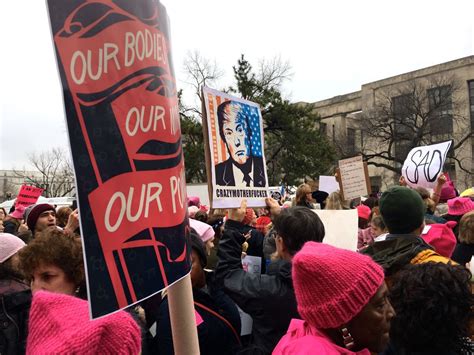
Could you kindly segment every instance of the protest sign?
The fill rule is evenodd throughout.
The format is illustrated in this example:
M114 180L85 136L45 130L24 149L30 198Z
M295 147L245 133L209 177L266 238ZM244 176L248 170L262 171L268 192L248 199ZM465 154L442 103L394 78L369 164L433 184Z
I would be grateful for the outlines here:
M356 208L349 210L311 210L319 216L325 228L325 236L322 242L337 247L354 251L357 249L358 229L358 216Z
M269 186L269 191L270 197L271 197L276 200L279 201L284 197L285 197L285 191L283 186L271 186L270 188Z
M339 182L340 184L340 190L344 200L349 200L370 194L370 182L367 167L364 163L361 156L357 156L351 158L340 160L338 170L340 178Z
M262 257L252 256L246 255L242 260L242 266L245 271L253 274L260 275L261 273ZM248 335L252 333L253 320L251 316L243 311L237 306L241 320L241 336Z
M203 88L205 117L203 121L203 129L206 147L206 162L211 204L213 208L238 208L242 199L247 199L248 207L265 207L264 199L269 196L268 187L268 181L264 153L262 116L258 104L231 96L227 94L208 88Z
M123 0L76 2L48 0L48 7L58 64L63 90L67 124L74 165L88 288L88 296L92 317L98 317L126 307L152 295L180 280L190 272L190 261L185 239L188 223L186 216L186 195L178 101L171 55L170 35L166 10L158 1L147 0L132 2Z
M329 194L338 191L340 188L339 184L335 176L320 176L319 179L319 186L318 190L321 191L327 192Z
M36 203L41 195L43 191L43 189L37 187L25 185L22 185L16 199L15 205L15 209L16 208L21 205L24 207L26 207Z
M442 171L448 152L453 142L451 141L441 143L413 148L408 154L402 168L402 173L408 185L412 187L416 187L419 186L427 188L433 188L436 182L438 176Z

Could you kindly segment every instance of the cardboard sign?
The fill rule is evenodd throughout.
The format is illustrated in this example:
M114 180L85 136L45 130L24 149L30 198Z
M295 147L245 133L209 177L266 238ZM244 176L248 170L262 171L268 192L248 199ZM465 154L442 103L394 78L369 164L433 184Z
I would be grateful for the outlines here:
M364 163L361 156L356 156L356 157L345 159L339 161L340 190L344 200L349 200L370 194L370 182L367 167Z
M22 185L16 199L15 206L16 208L21 205L25 207L29 206L36 203L44 190L40 188L32 186L24 185Z
M453 142L451 141L441 143L413 148L408 154L402 168L402 173L408 185L412 187L416 187L419 186L427 188L433 188L436 183L437 177L442 171L449 150Z
M185 276L190 271L190 262L184 235L188 229L185 206L186 194L178 101L171 55L170 35L166 10L158 1L147 0L132 2L124 0L110 1L71 2L60 0L48 0L48 8L64 96L67 124L74 164L88 287L88 296L92 317L96 318L136 303L156 293Z
M337 181L335 176L320 176L319 179L319 191L323 191L329 194L333 192L339 191L340 187L338 181Z
M319 216L325 228L325 236L322 242L337 247L354 251L357 251L358 229L358 216L356 208L349 210L311 210Z
M224 93L207 88L203 88L206 116L203 122L203 129L206 147L206 161L211 204L212 208L234 208L239 207L242 199L247 199L248 207L265 207L264 199L269 196L268 183L264 153L262 116L258 104L231 96Z

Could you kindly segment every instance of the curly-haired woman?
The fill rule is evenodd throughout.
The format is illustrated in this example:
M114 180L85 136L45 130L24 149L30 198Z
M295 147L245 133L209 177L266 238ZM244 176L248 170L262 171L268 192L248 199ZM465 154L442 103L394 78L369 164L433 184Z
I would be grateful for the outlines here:
M384 354L472 354L473 349L469 337L469 322L473 315L472 309L474 305L470 282L471 274L464 266L439 263L427 263L407 266L398 274L391 290L391 301L397 315L392 320L390 335L390 347Z
M20 252L20 261L21 267L26 279L30 282L33 293L39 290L44 290L52 292L75 295L84 299L84 268L82 250L80 239L66 234L55 227L51 227L38 234L35 239Z

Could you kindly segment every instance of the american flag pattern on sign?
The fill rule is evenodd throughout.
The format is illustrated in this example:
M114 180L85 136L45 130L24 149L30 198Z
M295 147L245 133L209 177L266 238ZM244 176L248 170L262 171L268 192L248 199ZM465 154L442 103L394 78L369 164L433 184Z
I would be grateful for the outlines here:
M225 99L218 95L213 95L212 93L208 93L210 128L212 136L212 144L213 164L215 165L228 159L229 157L225 143L221 138L219 132L219 128L217 114L217 108L221 103L229 100ZM252 106L242 103L235 103L242 108L243 113L248 117L247 121L251 130L251 146L252 148L251 155L258 157L262 157L261 129L260 124L260 115L257 107Z

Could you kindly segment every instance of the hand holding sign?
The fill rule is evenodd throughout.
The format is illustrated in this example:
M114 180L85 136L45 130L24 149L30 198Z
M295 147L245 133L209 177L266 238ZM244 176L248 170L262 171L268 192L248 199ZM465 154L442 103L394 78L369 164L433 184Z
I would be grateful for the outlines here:
M242 222L245 216L247 207L247 200L245 199L241 201L240 208L234 209L229 209L229 213L228 216L229 220L233 220L238 222Z
M405 179L407 184L411 187L415 187L419 186L427 188L432 188L436 183L438 176L441 172L448 152L453 141L449 141L431 145L413 148L408 154L402 168L402 174Z

